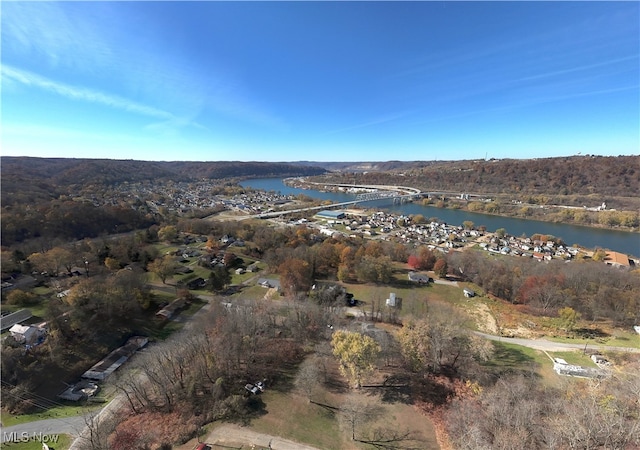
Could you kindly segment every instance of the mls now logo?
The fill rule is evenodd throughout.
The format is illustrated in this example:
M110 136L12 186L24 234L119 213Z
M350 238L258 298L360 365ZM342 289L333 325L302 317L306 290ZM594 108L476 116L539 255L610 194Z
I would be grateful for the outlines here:
M43 444L43 449L48 448L46 444L50 443L54 444L58 442L60 436L56 434L48 435L41 432L35 432L31 433L25 432L3 432L3 442L25 442L34 441L39 442Z

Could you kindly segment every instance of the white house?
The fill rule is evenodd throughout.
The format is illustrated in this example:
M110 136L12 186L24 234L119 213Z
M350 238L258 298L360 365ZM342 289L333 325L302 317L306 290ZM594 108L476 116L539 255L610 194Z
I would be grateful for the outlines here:
M33 344L40 337L44 334L45 330L36 326L15 324L9 330L11 335L18 343Z

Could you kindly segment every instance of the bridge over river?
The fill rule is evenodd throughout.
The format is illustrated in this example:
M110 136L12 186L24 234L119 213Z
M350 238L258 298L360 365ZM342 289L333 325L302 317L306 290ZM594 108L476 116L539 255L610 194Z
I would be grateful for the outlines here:
M283 215L310 211L344 207L355 205L361 203L387 199L393 200L395 202L402 202L422 197L424 194L418 189L409 187L395 186L371 185L363 185L323 184L323 186L335 186L363 190L367 190L367 192L358 193L355 200L335 203L325 205L262 213L243 217L244 218L260 218L264 219L278 217Z

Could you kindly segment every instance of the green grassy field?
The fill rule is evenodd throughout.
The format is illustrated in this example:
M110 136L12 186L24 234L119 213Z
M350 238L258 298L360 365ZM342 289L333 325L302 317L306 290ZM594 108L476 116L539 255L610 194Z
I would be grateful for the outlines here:
M577 365L581 366L586 367L596 368L597 366L590 358L590 356L585 354L581 351L568 351L564 352L548 352L551 357L556 358L561 358L565 360L568 364Z
M262 399L266 405L267 414L252 421L251 427L257 431L282 437L321 448L334 449L345 448L345 443L333 411L310 403L305 397L273 391L265 391Z
M579 344L584 344L588 347L590 345L599 345L617 347L640 348L640 336L639 334L617 329L612 332L611 336L596 338L564 337L554 336L547 337L547 339L556 342L563 342Z
M46 410L31 414L13 415L2 409L0 413L3 426L10 426L42 420L58 418L71 417L82 415L93 410L102 408L105 405L99 404L87 404L86 406L74 405L68 405L56 406Z
M481 364L493 373L500 376L505 374L514 373L538 373L539 369L546 365L551 365L551 361L543 352L514 344L492 341L494 349L493 358Z

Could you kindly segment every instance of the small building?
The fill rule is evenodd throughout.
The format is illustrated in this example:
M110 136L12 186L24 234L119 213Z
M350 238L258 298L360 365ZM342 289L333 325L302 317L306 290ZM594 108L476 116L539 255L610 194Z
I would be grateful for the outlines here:
M281 285L279 280L275 279L260 278L257 283L260 286L269 289L269 288L273 288L279 290L281 289Z
M332 220L341 220L345 218L346 214L342 211L322 210L324 211L317 212L316 217L323 219Z
M141 336L135 336L130 338L123 346L118 348L107 355L104 359L97 363L83 374L81 378L98 381L103 381L123 364L139 349L145 346L148 342L148 338Z
M179 310L185 307L187 302L184 298L178 298L166 306L161 309L156 313L156 317L162 320L168 320Z
M9 329L10 335L14 338L16 342L31 345L35 343L44 336L45 332L44 328L28 325L15 324Z
M464 288L463 291L464 296L468 298L470 298L475 297L476 293L472 290L467 288Z
M428 284L430 280L430 278L426 275L415 272L409 272L408 277L410 281L415 282L421 284Z
M69 386L65 391L58 395L58 397L64 400L73 401L78 401L86 399L95 395L99 388L97 384L91 381L87 380L82 380L74 385Z
M597 354L595 354L590 357L593 362L598 366L602 368L605 367L610 366L611 364L606 358L601 355Z
M630 259L627 255L617 252L612 252L608 251L604 260L605 263L615 267L628 268L632 265Z
M203 277L199 277L195 279L188 282L187 285L188 289L193 290L201 289L205 287L206 287L207 281L202 278Z
M402 305L402 299L399 297L397 297L396 293L390 293L389 298L386 299L385 303L387 307L400 309Z

